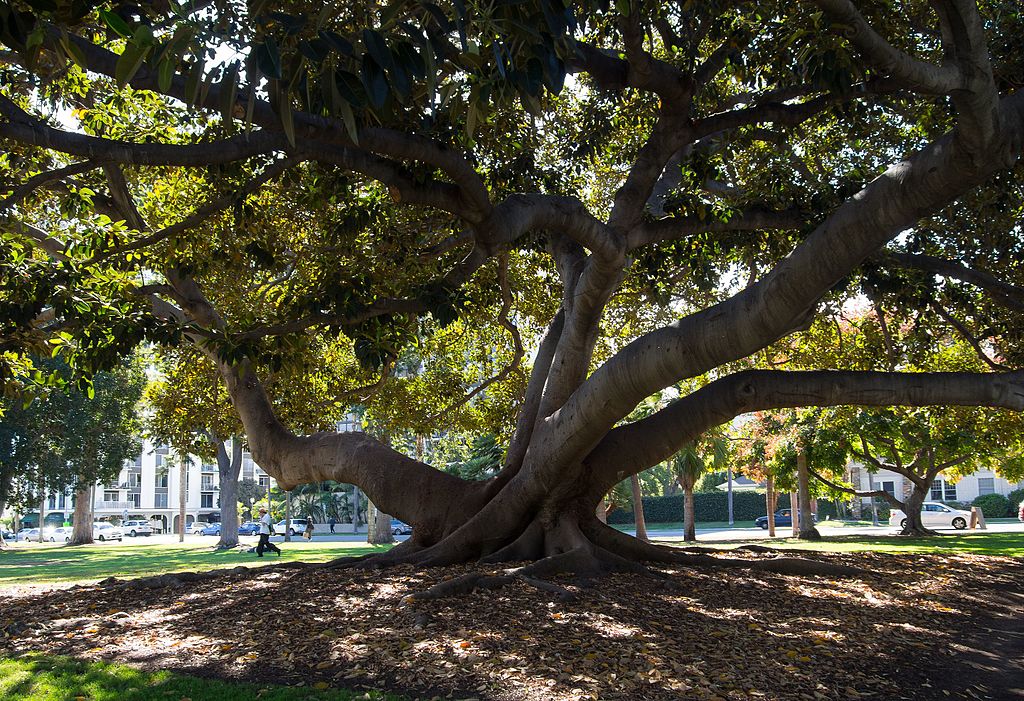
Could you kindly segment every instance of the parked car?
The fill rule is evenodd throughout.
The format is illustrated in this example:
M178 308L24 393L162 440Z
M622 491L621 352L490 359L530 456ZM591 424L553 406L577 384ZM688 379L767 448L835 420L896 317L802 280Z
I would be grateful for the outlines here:
M17 539L19 541L27 541L38 540L39 532L39 528L30 528L28 529L24 529L18 532Z
M413 530L411 526L398 519L393 518L391 522L392 535L411 535Z
M153 531L148 521L144 520L130 520L123 523L121 527L122 531L127 535L134 537L143 535L146 536L152 535Z
M238 530L239 535L256 535L259 533L260 525L258 522L252 521L241 523Z
M50 542L58 542L62 540L66 543L70 541L73 534L73 527L58 527L52 530L47 529L44 533L44 539Z
M285 519L273 525L273 529L277 535L283 535L287 532L292 536L298 535L303 533L306 527L306 519L302 518L291 519L290 526L289 528Z
M783 509L776 512L774 518L776 527L792 527L792 509ZM755 526L759 527L766 531L769 527L768 520L768 515L757 517L754 522ZM816 515L812 514L812 521L816 522Z
M17 540L17 535L15 532L9 531L5 528L0 529L0 535L2 535L2 538L6 540Z
M122 541L123 537L123 533L121 529L105 522L93 522L93 539L102 542L112 540Z
M198 522L194 522L188 526L188 532L193 535L202 535L202 531L208 526L211 525L207 522Z
M221 523L209 523L200 531L200 535L207 536L219 536L221 532Z
M923 527L935 528L952 527L959 530L966 529L970 520L971 512L952 508L939 502L925 501L922 506L921 517ZM905 528L906 524L906 515L902 510L896 509L890 514L889 525Z

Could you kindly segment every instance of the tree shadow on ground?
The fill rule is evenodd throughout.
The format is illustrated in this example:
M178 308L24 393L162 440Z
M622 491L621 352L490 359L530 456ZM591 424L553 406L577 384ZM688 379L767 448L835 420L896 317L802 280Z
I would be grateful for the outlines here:
M610 576L585 589L566 579L576 599L564 603L523 584L446 600L407 602L406 595L475 569L469 566L424 570L297 570L280 567L226 574L212 581L151 590L94 587L19 599L16 635L2 644L12 651L28 649L131 661L154 668L169 667L232 679L312 683L318 681L339 687L363 684L428 696L455 691L480 698L569 699L782 698L843 699L853 698L934 699L937 688L923 686L939 672L958 664L950 648L953 632L968 629L991 603L990 593L1020 586L1021 564L1009 558L866 553L810 556L862 567L869 572L863 578L827 579L711 569L662 568L663 577ZM948 680L949 698L978 698L970 675Z

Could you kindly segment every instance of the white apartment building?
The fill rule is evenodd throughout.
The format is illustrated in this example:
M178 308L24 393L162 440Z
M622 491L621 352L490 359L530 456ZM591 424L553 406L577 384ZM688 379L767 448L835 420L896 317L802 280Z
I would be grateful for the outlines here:
M95 520L145 519L150 521L156 531L177 532L180 516L179 500L181 492L180 462L176 453L167 446L159 446L144 440L141 454L132 461L127 461L114 480L94 485L90 495ZM186 527L196 522L212 522L220 520L219 472L215 463L205 463L195 456L189 456L185 482L186 504ZM61 513L64 522L70 523L74 509L74 496L66 494L50 494L47 499L45 519L47 523L59 521ZM276 485L271 477L256 464L246 450L243 454L240 478L254 480L265 489Z
M1010 492L1024 487L1024 482L1011 483L991 470L981 469L970 475L965 476L955 481L941 473L932 483L927 499L935 501L969 503L981 495L995 493L1007 496ZM847 465L849 482L858 490L866 491L883 490L902 500L912 492L912 485L909 480L899 473L883 469L871 474L860 464L853 462ZM863 502L865 506L870 503L870 498L854 499L854 510Z

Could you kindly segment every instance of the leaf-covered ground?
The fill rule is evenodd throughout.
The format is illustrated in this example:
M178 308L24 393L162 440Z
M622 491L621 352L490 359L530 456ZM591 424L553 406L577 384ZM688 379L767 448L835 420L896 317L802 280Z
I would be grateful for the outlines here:
M0 655L31 650L126 662L149 668L172 668L208 676L329 688L363 686L402 692L414 698L541 699L1011 699L1024 696L1024 564L1017 558L858 553L810 556L862 567L870 572L861 579L832 580L720 570L660 569L665 578L616 575L582 588L563 581L577 596L567 603L523 584L446 600L408 602L405 597L435 583L476 569L469 566L427 570L320 570L285 567L230 571L215 579L152 589L115 583L16 595L0 608Z

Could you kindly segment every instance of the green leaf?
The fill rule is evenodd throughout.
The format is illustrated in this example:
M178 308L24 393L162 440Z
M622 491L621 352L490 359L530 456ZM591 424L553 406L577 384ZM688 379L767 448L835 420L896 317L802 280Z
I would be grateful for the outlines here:
M204 61L201 56L195 63L186 80L185 91L185 97L186 105L190 108L195 107L200 90L204 68Z
M280 80L282 76L282 69L280 53L276 43L272 37L268 37L256 49L257 64L260 70L266 77L276 80Z
M169 58L165 58L158 64L157 80L158 78L158 89L162 92L166 93L170 88L174 74L174 64Z
M239 66L236 61L230 65L221 81L219 88L221 100L221 111L223 123L226 129L230 134L234 129L234 120L233 113L238 91L238 76Z
M60 41L61 46L68 57L78 66L83 69L86 69L87 65L85 54L78 45L71 40L66 31L62 31Z
M353 111L351 106L347 101L343 100L339 104L339 109L347 131L354 144L358 146L358 131Z
M383 37L378 32L367 29L362 34L364 43L370 55L379 66L390 71L393 67L393 58Z
M361 76L363 84L372 105L378 109L383 107L389 93L389 87L384 72L378 63L370 56L364 54L361 71Z
M107 10L100 10L99 14L108 27L120 36L126 39L132 37L132 30L125 20L115 13Z
M115 79L119 87L124 87L132 78L141 66L149 50L148 47L140 47L130 43L126 45L123 53L119 57L115 67Z

